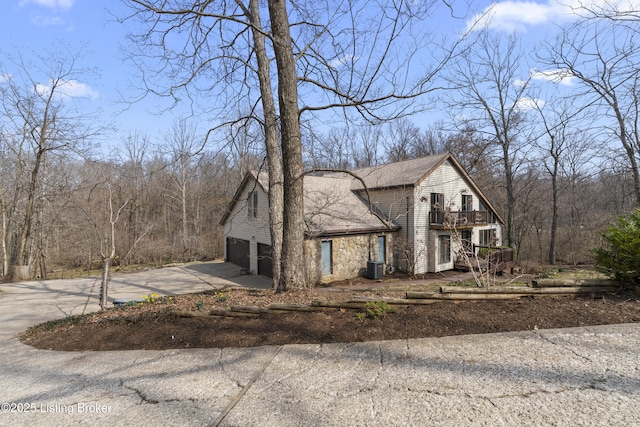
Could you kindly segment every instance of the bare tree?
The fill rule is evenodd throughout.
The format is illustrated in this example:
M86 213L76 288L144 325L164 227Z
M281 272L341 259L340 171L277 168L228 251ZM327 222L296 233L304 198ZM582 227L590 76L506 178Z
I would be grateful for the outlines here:
M21 159L29 170L28 184L26 186L26 203L16 245L8 245L16 250L11 257L10 273L15 280L30 277L32 233L42 169L50 156L63 153L72 154L83 154L90 144L90 138L96 136L100 130L95 118L80 108L77 102L77 90L87 88L77 80L80 76L87 75L89 71L79 68L76 63L80 57L80 52L67 51L63 53L48 52L38 56L38 62L34 64L27 64L20 55L16 58L7 56L16 74L7 71L3 76L9 76L0 85L0 96L2 104L3 142L18 141ZM84 93L79 97L92 95Z
M588 2L584 1L565 3L572 11L572 12L585 19L598 19L614 21L619 25L626 25L633 28L640 19L640 10L634 2L630 2L610 1L608 0L603 2ZM633 31L639 31L636 26Z
M533 101L534 110L539 114L542 131L542 136L536 140L536 145L540 148L542 164L550 180L551 188L551 219L547 261L551 266L557 262L557 244L559 229L559 214L561 207L561 196L576 177L576 162L586 163L585 154L593 142L587 132L582 109L573 105L575 98L570 97L563 99L550 99L546 102L538 101Z
M487 32L482 32L475 43L467 49L453 67L448 77L450 84L454 90L450 91L447 100L455 115L466 118L462 124L466 129L470 126L483 135L483 139L496 149L496 160L500 162L506 195L507 241L510 246L514 244L514 223L517 193L514 180L519 164L524 157L522 150L527 146L524 142L527 105L530 76L522 76L523 54L518 38L514 35L509 35L506 41Z
M103 216L99 209L95 212L91 210L92 201L91 199L96 197L94 190L99 189L96 193L100 193L99 188L101 184L96 185L89 193L89 198L87 201L87 208L79 204L77 206L82 212L87 220L91 225L94 231L99 244L99 252L102 262L102 274L99 303L102 311L107 308L108 286L110 278L110 269L117 257L116 244L116 225L120 219L122 213L131 199L124 200L117 209L114 205L115 196L113 187L110 182L102 183L106 190L106 210L107 214L105 222L105 226L101 225L99 217ZM98 194L97 198L102 198Z
M189 259L193 250L198 248L192 248L192 241L189 224L191 223L188 213L188 205L191 200L191 191L194 186L195 171L200 155L196 154L199 148L200 144L195 125L183 119L175 122L165 137L165 148L169 156L169 171L175 191L171 193L172 198L176 199L180 207L181 228L180 239L182 246L182 259Z
M416 126L413 122L406 118L401 118L390 123L387 128L387 137L383 143L389 162L395 162L402 161L416 157L414 147L420 145L420 141L423 137L421 129Z
M263 122L270 179L270 207L274 264L274 285L277 290L306 287L303 265L303 208L302 185L303 167L300 117L302 113L320 114L329 110L353 108L363 117L372 121L408 114L416 103L405 102L433 90L432 80L452 56L453 48L427 52L436 59L428 70L419 54L430 39L423 37L427 26L411 24L429 17L437 2L416 3L386 1L381 4L297 1L289 11L285 0L268 0L264 10L256 0L207 3L188 1L126 0L133 10L133 16L142 22L147 31L133 38L134 58L154 56L163 72L158 74L174 81L168 88L161 82L145 81L145 88L175 98L183 92L195 103L194 93L221 93L224 103L215 107L217 117L223 117L229 102L248 102L257 119ZM270 53L275 59L277 75L278 115L272 89ZM415 79L409 71L418 60L425 70ZM165 43L175 31L182 43L176 47ZM321 94L319 106L305 100L303 95ZM259 87L259 97L252 96L252 87ZM405 54L399 55L393 51L401 47ZM370 10L371 6L378 8L380 13ZM282 262L277 258L282 249ZM309 96L314 102L319 97Z
M640 69L636 66L640 61L640 53L637 48L638 33L628 28L609 21L588 20L579 22L569 27L553 42L547 44L546 63L558 73L578 81L584 90L579 94L584 108L590 106L596 110L593 117L600 117L592 122L592 127L601 129L601 133L607 136L610 141L619 143L624 151L633 177L636 206L640 204L640 169L638 163L638 158L640 151Z
M355 167L358 168L378 165L379 157L378 150L382 143L383 136L382 127L369 124L366 124L358 128L360 129L356 138L359 141L355 144L357 148L354 152L354 157L353 162Z

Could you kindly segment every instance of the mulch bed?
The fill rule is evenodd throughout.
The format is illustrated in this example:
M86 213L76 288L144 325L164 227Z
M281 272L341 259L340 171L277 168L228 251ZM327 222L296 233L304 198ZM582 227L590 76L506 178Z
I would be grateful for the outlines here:
M277 295L268 291L234 291L225 293L194 294L162 299L140 306L109 310L105 312L51 322L30 329L19 337L23 342L39 349L73 351L104 350L249 347L268 345L372 341L556 328L609 324L640 322L640 303L636 294L626 291L586 297L529 297L505 301L441 301L426 305L395 306L396 312L388 312L377 319L364 317L364 309L328 309L312 312L270 312L249 318L206 316L210 311L235 305L266 307L275 302L294 304L308 304L319 296L318 290ZM376 297L375 291L354 294L340 293L340 299L356 296ZM384 293L388 297L398 297L400 293Z

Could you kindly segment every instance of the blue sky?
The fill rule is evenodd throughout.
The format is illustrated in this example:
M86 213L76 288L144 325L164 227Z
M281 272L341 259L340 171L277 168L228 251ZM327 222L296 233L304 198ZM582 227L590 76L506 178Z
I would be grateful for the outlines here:
M127 93L130 83L140 83L138 72L124 61L121 46L125 41L125 33L132 29L116 22L108 10L120 15L126 14L126 8L117 0L3 0L3 12L0 16L0 36L3 41L1 49L6 52L20 52L28 60L32 50L38 52L61 40L76 48L85 45L84 65L96 67L100 77L74 82L72 95L87 98L93 106L101 109L105 117L115 124L119 132L109 137L113 141L117 141L129 132L138 130L154 138L167 131L174 118L180 115L180 109L160 115L154 111L159 105L158 99L148 99L125 110L125 105L117 102L121 93ZM486 1L473 3L471 11L466 13L467 19L458 20L449 28L445 25L441 31L450 31L452 35L461 31L474 21L474 13L482 20L481 24L503 32L517 31L523 34L528 42L534 42L555 29L554 23L563 23L573 19L570 6L578 0L567 0L564 5L552 1L501 1L490 6ZM539 80L553 80L559 76L551 70L538 70L534 76ZM594 4L605 0L587 0ZM564 80L565 85L570 85L571 80ZM636 2L640 0L626 0L626 3Z
M116 22L109 11L124 11L122 4L115 0L3 0L4 10L0 17L0 36L3 41L1 49L13 55L18 51L28 61L33 52L42 53L44 49L54 49L62 43L68 44L71 50L83 48L82 67L96 68L97 76L87 76L87 80L78 82L73 96L87 98L90 102L89 108L100 108L106 121L115 125L117 133L107 136L108 141L119 140L129 132L140 131L153 137L168 130L175 114L158 115L156 111L158 104L156 99L130 106L121 102L121 94L126 94L130 84L139 81L138 72L124 61L121 45L125 42L126 27Z

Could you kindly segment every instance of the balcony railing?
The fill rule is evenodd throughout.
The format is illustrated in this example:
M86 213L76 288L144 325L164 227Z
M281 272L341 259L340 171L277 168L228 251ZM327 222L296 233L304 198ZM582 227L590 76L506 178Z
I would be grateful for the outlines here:
M488 211L477 211L429 211L429 223L433 225L452 226L461 226L479 224L488 224Z

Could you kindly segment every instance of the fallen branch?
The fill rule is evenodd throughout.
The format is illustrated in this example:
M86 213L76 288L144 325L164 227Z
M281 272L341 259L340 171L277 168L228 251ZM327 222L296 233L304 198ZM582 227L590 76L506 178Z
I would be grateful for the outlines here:
M269 306L269 310L274 311L300 311L305 312L318 311L322 308L316 307L311 307L307 305L299 304L278 303L274 303Z
M229 317L241 317L248 318L257 317L261 314L255 313L249 313L245 312L233 311L221 309L214 309L209 312L210 316Z
M185 318L197 318L195 317L202 318L209 317L209 314L205 313L186 311L172 310L168 313L173 316Z
M542 287L621 287L620 283L614 280L601 278L603 279L539 279L531 281L531 286L535 288Z
M267 308L258 307L254 306L231 306L229 310L234 312L238 312L251 313L260 314L268 312Z
M561 295L565 294L570 295L588 293L611 292L611 287L602 287L590 286L582 287L578 286L572 287L543 287L535 288L515 286L507 287L496 287L488 289L484 288L458 287L444 286L440 288L441 293L465 293L488 294L512 294L535 295L546 294Z
M494 300L517 299L528 295L525 294L514 294L492 293L448 293L440 294L442 293L412 292L407 292L406 299L427 300Z

